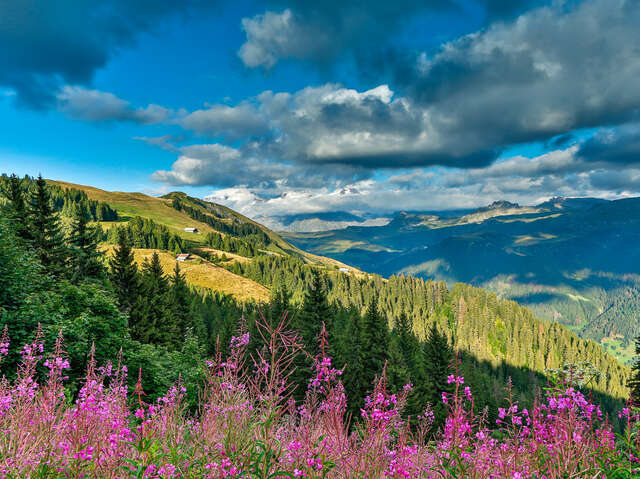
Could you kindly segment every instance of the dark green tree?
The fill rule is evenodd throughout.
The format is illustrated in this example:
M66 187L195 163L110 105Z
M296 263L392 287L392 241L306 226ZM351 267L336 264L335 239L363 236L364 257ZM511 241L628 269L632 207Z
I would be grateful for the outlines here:
M178 262L176 262L173 272L170 278L170 286L168 294L168 307L165 324L163 328L164 338L164 344L171 348L178 349L181 347L187 328L193 328L191 304L191 295L184 274L182 273Z
M69 238L69 242L71 249L71 262L73 270L72 279L79 280L87 278L99 278L103 276L104 272L104 267L101 259L103 254L98 250L99 236L99 230L95 227L89 226L88 222L90 217L86 208L82 203L75 207Z
M294 317L291 323L292 328L298 333L304 346L304 353L300 353L294 363L296 369L291 376L291 380L297 385L293 396L298 400L303 400L307 387L307 383L311 377L313 360L318 353L318 339L323 322L330 328L332 321L331 315L332 311L327 299L323 276L316 270L312 270L311 285L305 292L301 307Z
M389 364L387 374L388 382L395 391L399 391L406 384L416 382L420 374L419 367L419 363L417 359L420 349L420 344L417 338L413 333L411 323L405 312L401 312L400 316L396 320L390 337Z
M164 319L167 314L168 296L168 281L163 270L158 253L154 252L150 260L147 259L143 262L139 276L139 294L130 313L130 328L132 337L140 342L157 344L163 341L164 336L162 331Z
M421 385L418 383L418 395L423 396L431 405L433 409L435 420L435 426L439 427L443 424L447 414L446 407L442 401L442 392L451 393L455 385L448 383L447 379L449 375L454 374L452 367L452 363L455 357L455 353L446 336L440 332L434 321L429 330L424 347L424 369L427 381L424 384L430 388L426 391L422 391Z
M0 329L6 326L12 343L22 345L31 340L42 315L24 315L22 308L27 303L34 304L37 308L39 293L49 288L49 278L41 274L42 267L32 253L28 251L23 241L16 238L13 223L4 218L4 210L0 215ZM8 357L3 358L2 365L3 375L10 369L13 373L20 359L18 351L12 348Z
M337 352L336 367L344 368L342 379L348 400L348 410L356 420L359 416L359 410L363 403L363 392L367 390L362 381L366 366L362 362L364 356L360 353L362 348L360 331L361 321L361 316L356 307L349 307L348 314L340 340L336 345Z
M135 263L130 241L125 228L118 228L117 235L117 242L112 256L109 260L109 278L114 288L121 310L126 312L130 311L136 300L139 292L139 286L138 269Z
M413 382L412 377L413 375L406 361L399 346L398 336L393 330L390 337L388 356L389 356L386 373L387 385L391 391L396 392L402 390L403 386Z
M27 207L30 233L30 243L44 268L49 272L58 275L63 273L69 257L68 249L65 243L58 216L53 209L51 198L46 182L41 175L36 180L34 189L31 193Z
M13 173L9 178L7 183L2 193L7 198L7 202L5 206L6 216L11 223L17 237L27 241L31 238L28 221L27 206L25 200L24 186L22 180Z
M377 296L374 294L361 320L359 331L361 346L361 362L364 369L361 379L361 397L373 389L375 378L379 377L389 357L389 334L387 318L379 311Z
M291 309L290 300L291 296L284 282L280 282L278 285L272 288L268 311L268 319L272 324L276 324L281 320L286 312L289 316L291 313Z
M315 269L311 271L311 285L305 292L301 306L294 319L292 325L300 335L304 343L305 348L312 357L316 356L318 352L318 347L317 340L321 330L323 322L330 328L332 320L332 311L327 298L327 294L323 276L319 271Z

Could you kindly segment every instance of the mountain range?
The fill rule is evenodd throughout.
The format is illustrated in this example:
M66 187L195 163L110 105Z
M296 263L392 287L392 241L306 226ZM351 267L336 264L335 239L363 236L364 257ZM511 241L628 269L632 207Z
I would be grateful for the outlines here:
M596 198L571 198L557 197L533 206L522 206L506 201L497 201L488 206L469 211L447 212L399 212L385 225L368 227L356 226L321 232L282 232L282 236L296 246L319 255L324 255L382 275L410 275L453 283L464 282L488 289L528 307L542 319L560 322L583 337L596 340L622 361L629 362L633 355L633 338L640 334L640 242L640 197L610 201Z

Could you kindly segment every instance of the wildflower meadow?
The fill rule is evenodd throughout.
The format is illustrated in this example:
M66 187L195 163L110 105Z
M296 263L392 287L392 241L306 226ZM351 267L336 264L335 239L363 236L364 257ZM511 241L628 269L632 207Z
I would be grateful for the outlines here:
M443 429L432 429L433 416L428 406L420 417L405 417L402 410L413 386L409 383L396 395L387 390L384 372L375 382L358 417L348 417L346 396L341 381L342 370L332 364L325 331L320 335L320 354L314 359L314 372L303 403L292 401L289 377L299 347L296 335L288 330L285 318L277 325L260 324L259 332L265 345L258 355L246 354L250 335L242 330L232 339L228 357L218 354L205 364L207 380L202 384L198 410L190 410L184 405L185 386L178 383L157 401L146 402L140 379L134 389L127 386L128 369L115 358L113 363L99 365L90 357L81 389L72 398L65 390L65 370L69 368L61 334L51 352L46 351L40 334L22 349L22 361L15 379L0 382L0 476L4 478L298 478L545 478L637 478L638 444L631 407L620 412L627 421L626 434L616 435L597 405L591 403L582 391L565 382L549 386L530 409L521 408L506 391L505 407L499 410L497 424L488 424L485 411L475 410L473 392L456 373L455 362L448 380L455 392L441 394L449 412ZM5 330L0 346L0 354L6 355L11 347Z

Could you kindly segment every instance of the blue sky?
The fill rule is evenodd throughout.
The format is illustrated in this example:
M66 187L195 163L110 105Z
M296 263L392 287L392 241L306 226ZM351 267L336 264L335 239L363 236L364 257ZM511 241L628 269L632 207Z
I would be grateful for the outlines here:
M0 5L0 170L43 176L114 190L132 190L158 194L177 189L221 202L264 221L285 214L343 210L376 216L400 210L428 210L478 206L501 198L530 204L556 195L616 198L638 194L640 187L640 56L638 52L640 8L633 0L531 1L468 0L326 1L281 0L264 2L109 0L90 2L32 0L10 0Z

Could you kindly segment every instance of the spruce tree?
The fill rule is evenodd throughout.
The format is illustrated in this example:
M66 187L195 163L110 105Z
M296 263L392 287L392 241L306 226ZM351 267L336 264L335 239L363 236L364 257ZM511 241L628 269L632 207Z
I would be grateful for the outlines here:
M442 392L450 393L453 389L453 384L448 384L447 377L455 372L451 368L452 362L455 356L453 349L445 335L439 331L434 321L429 331L424 347L424 368L429 388L425 393L425 397L432 406L435 418L435 424L437 428L442 425L447 414L446 408L442 401Z
M58 275L64 271L68 258L68 250L65 243L58 216L53 209L50 192L41 174L35 182L35 188L30 196L27 209L28 213L28 221L30 232L30 242L38 258L46 271Z
M184 275L181 271L178 261L176 263L170 281L170 286L168 294L168 310L167 319L163 328L164 338L164 345L178 349L182 343L187 329L193 327L190 292Z
M146 258L141 268L139 293L130 314L130 326L132 337L143 343L160 343L165 338L162 331L164 319L167 314L168 294L168 282L163 270L158 253L154 252L150 261Z
M387 319L379 310L377 296L374 294L361 320L360 330L361 354L361 362L364 368L364 373L362 376L362 392L367 393L371 391L376 377L380 375L388 359L389 345L389 335Z
M291 296L284 282L280 282L277 286L273 288L271 293L268 312L268 319L272 325L278 324L282 319L286 312L289 316L291 312L290 300Z
M420 345L419 341L412 331L411 322L406 314L402 312L395 322L394 328L391 333L389 356L389 365L387 377L389 383L395 391L399 391L405 384L410 383L415 384L421 377L421 365L418 360Z
M341 340L337 348L338 352L337 356L339 362L335 362L337 367L344 367L344 371L342 379L348 400L348 412L355 418L359 418L359 410L362 405L367 386L363 383L363 379L367 365L363 364L363 358L360 331L361 321L361 316L355 307L350 307L349 313Z
M391 391L395 392L399 392L403 387L406 384L412 383L412 374L400 347L398 335L395 331L392 331L390 338L389 349L388 354L389 358L386 372L387 384Z
M130 311L137 297L139 290L138 270L134 260L134 256L126 228L118 228L117 235L117 243L112 256L109 260L109 277L114 288L121 310L126 312Z
M13 173L9 178L6 187L3 192L8 201L5 207L6 216L11 223L16 236L24 240L30 240L31 238L28 221L27 206L25 200L25 194L22 180Z
M71 225L71 231L69 237L69 243L71 247L71 261L73 268L73 279L78 280L89 278L99 278L103 276L104 268L101 259L102 254L98 249L98 244L99 240L97 227L88 226L89 214L84 204L80 203L75 208Z
M297 385L293 396L298 400L303 400L308 381L311 377L313 360L318 354L318 339L323 322L330 327L332 320L331 315L332 311L328 301L325 289L323 275L313 268L311 281L311 285L305 292L302 304L299 311L295 315L290 326L300 335L306 354L300 353L294 363L295 369L290 379Z
M301 307L293 321L293 325L300 335L307 351L313 358L318 352L318 344L317 340L321 330L323 321L328 326L332 321L331 315L332 311L329 304L322 274L314 268L311 273L312 277L311 285L305 292Z

